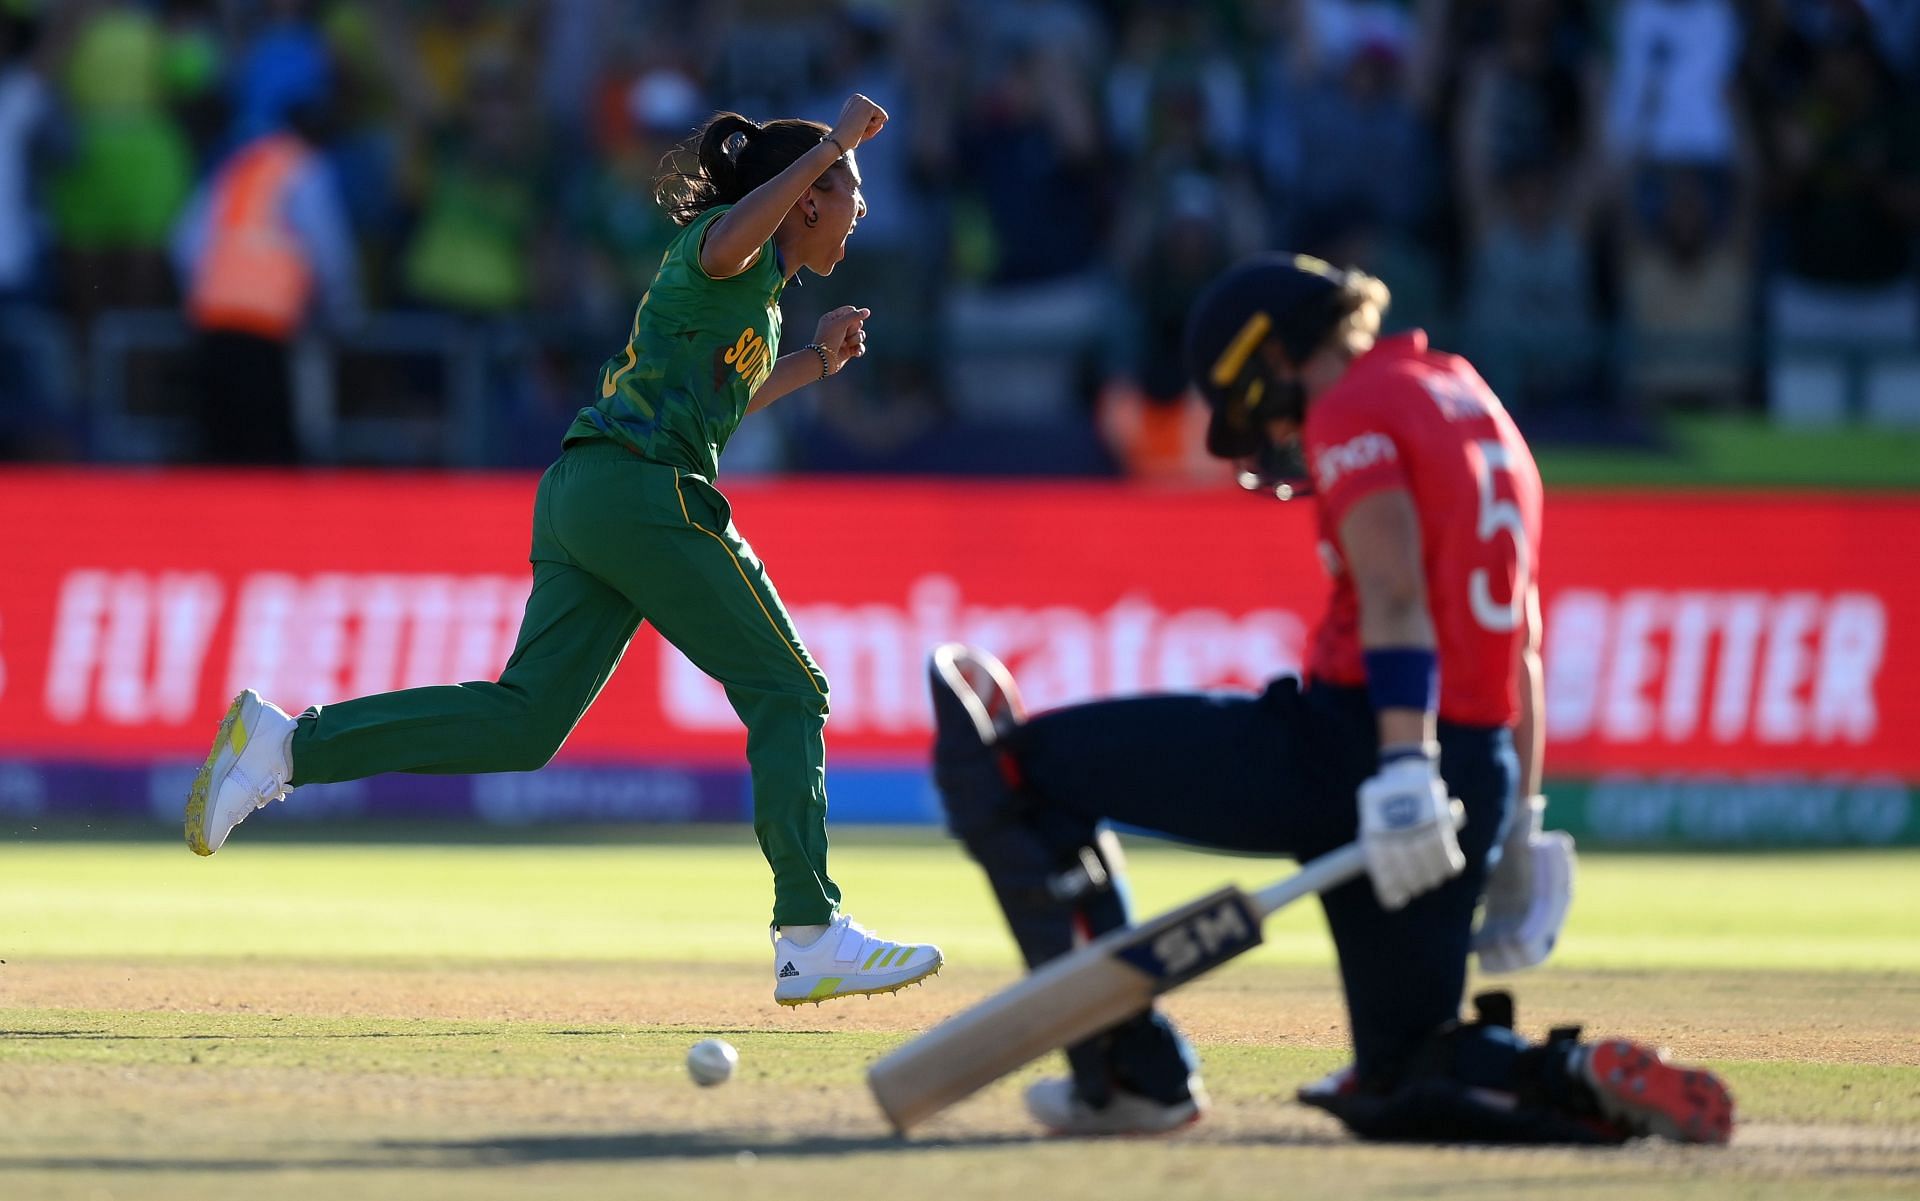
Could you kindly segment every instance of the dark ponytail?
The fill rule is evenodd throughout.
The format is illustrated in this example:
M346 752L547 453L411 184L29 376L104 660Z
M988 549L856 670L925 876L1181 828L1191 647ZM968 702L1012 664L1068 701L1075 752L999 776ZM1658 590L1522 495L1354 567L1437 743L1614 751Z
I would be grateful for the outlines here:
M777 175L822 141L832 128L816 122L785 118L761 124L734 112L720 112L704 126L697 137L676 148L665 160L665 168L655 183L654 198L676 224L684 226L712 207L734 203Z

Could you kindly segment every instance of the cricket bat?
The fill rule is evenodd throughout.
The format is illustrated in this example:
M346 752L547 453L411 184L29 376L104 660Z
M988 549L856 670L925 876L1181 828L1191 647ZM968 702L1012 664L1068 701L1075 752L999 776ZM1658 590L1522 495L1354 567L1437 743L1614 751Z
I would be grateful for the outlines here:
M1091 1037L1144 1011L1155 996L1179 986L1261 943L1264 918L1301 897L1339 886L1365 872L1364 850L1355 842L1312 860L1290 877L1250 895L1231 885L1137 925L1118 929L1039 968L1018 983L960 1013L875 1063L868 1072L869 1086L887 1118L900 1134L1041 1055Z

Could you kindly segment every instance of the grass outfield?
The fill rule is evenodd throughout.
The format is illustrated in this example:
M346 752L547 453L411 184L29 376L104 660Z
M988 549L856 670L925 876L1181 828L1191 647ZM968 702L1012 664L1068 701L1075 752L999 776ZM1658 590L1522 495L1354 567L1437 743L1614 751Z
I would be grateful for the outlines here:
M844 1196L1173 1198L1178 1197L1905 1197L1920 1191L1920 853L1588 856L1574 918L1554 965L1519 981L1521 1019L1532 1033L1568 1019L1651 1038L1724 1071L1736 1089L1743 1123L1733 1148L1709 1151L1651 1144L1604 1152L1361 1147L1289 1098L1292 1087L1343 1060L1343 1021L1321 921L1312 905L1279 914L1260 950L1174 996L1170 1006L1199 1045L1218 1108L1210 1120L1172 1140L1088 1144L1035 1139L1018 1106L1019 1081L997 1085L902 1143L889 1135L860 1084L864 1065L909 1034L1011 979L1015 960L978 874L949 843L930 837L840 832L834 862L855 914L889 932L940 940L954 965L929 985L894 997L786 1011L772 1006L764 943L766 874L744 829L648 836L611 845L347 844L291 841L292 828L263 822L215 859L198 861L174 840L0 842L0 1198L387 1198ZM1280 862L1225 859L1129 840L1139 902L1154 910L1229 879L1258 884L1287 870ZM687 1044L715 1033L741 1047L741 1076L721 1089L694 1089L680 1065Z
M1859 426L1806 430L1777 426L1756 414L1683 414L1663 422L1663 444L1659 449L1591 448L1553 443L1534 448L1547 486L1573 485L1607 487L1641 486L1860 489L1920 489L1920 432Z

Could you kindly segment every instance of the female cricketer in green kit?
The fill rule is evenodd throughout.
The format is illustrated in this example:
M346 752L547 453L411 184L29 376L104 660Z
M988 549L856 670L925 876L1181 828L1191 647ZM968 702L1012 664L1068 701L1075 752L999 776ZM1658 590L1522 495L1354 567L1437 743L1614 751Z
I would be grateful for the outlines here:
M719 454L743 417L864 354L866 309L847 307L825 314L806 348L778 358L781 290L801 268L831 274L865 208L854 150L883 129L888 115L865 96L854 95L832 127L795 119L758 124L731 112L714 117L697 140L697 158L661 178L655 196L681 226L637 310L627 346L604 366L594 404L581 410L535 494L532 541L533 585L515 649L498 681L410 689L310 708L294 720L249 689L234 700L189 795L185 835L194 852L210 856L244 817L300 784L357 779L383 772L462 773L533 770L550 760L606 682L643 620L721 684L747 729L757 837L774 873L775 1000L786 1005L895 990L934 974L943 962L938 948L879 939L839 911L840 891L828 874L823 734L829 686L795 631L765 568L732 524L730 504L715 485Z

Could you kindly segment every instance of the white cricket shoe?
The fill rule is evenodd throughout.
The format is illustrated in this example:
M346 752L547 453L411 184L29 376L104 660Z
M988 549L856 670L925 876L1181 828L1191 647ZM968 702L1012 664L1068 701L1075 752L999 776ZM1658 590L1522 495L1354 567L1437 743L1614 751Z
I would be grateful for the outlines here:
M943 956L935 945L895 943L880 937L843 914L834 917L825 932L809 946L800 947L782 933L774 937L775 1001L783 1006L794 1006L843 996L891 993L937 974L943 964Z
M1107 1106L1096 1109L1078 1095L1072 1078L1049 1078L1034 1083L1026 1092L1025 1101L1029 1114L1052 1134L1070 1137L1165 1134L1198 1121L1211 1105L1197 1073L1189 1078L1189 1099L1171 1105L1119 1088Z
M207 857L219 849L233 829L256 809L286 796L292 771L289 744L297 722L249 688L235 697L220 725L212 748L193 782L185 812L185 832L188 845L195 853Z

